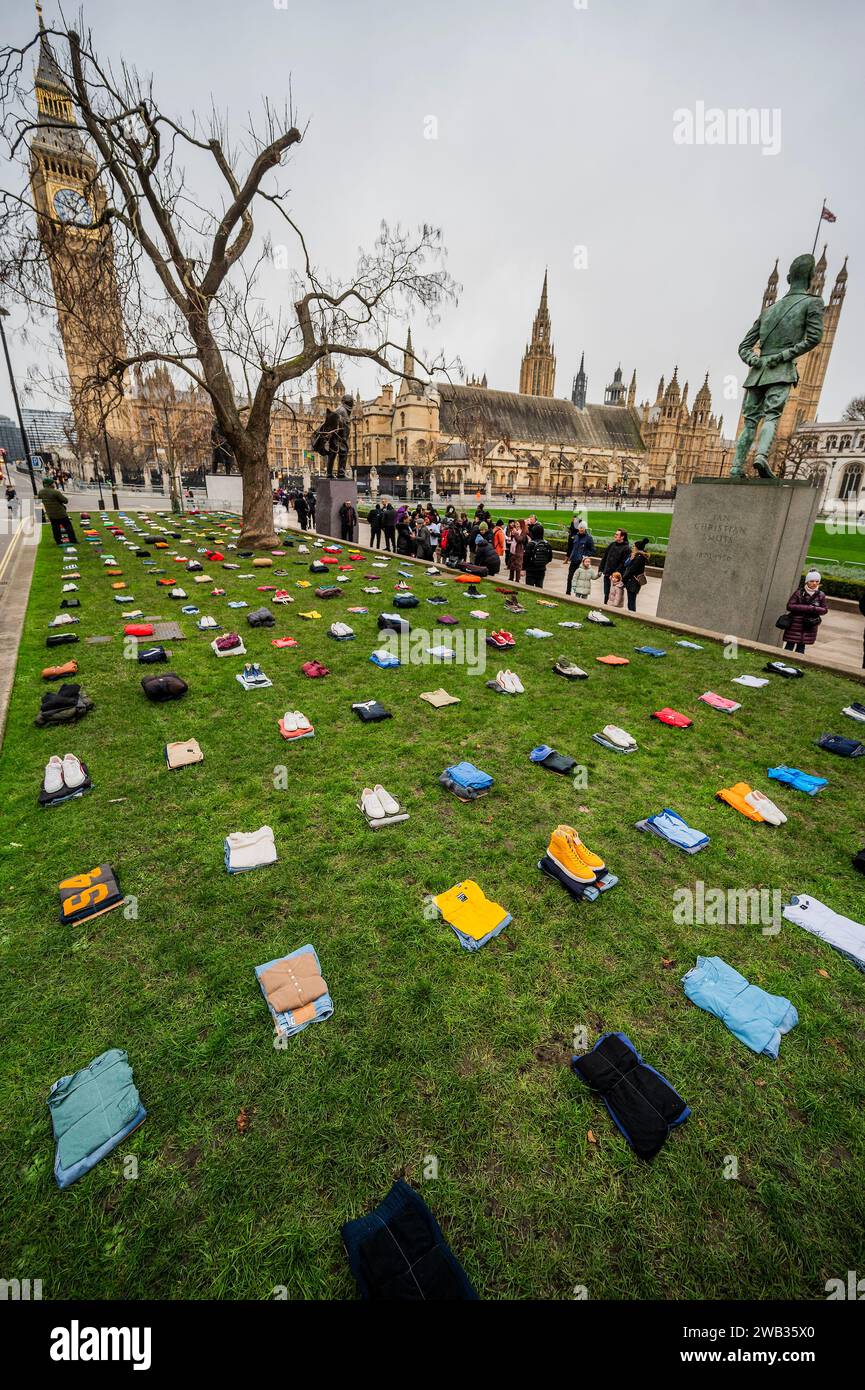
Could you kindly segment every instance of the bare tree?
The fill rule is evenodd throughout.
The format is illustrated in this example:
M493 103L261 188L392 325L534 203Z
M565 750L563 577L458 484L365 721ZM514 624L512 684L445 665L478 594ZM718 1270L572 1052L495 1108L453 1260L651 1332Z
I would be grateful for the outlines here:
M844 411L842 418L844 421L855 422L860 422L865 421L865 396L861 396L851 399Z
M786 478L810 482L815 486L819 483L819 438L817 434L806 429L797 429L782 445L778 461L778 476Z
M149 80L122 61L116 69L99 57L89 32L81 33L62 22L19 47L0 48L0 138L10 163L24 175L18 188L0 193L0 284L23 298L31 312L61 316L65 343L78 334L90 367L71 387L95 413L121 423L124 378L134 366L161 361L187 374L210 398L215 419L243 476L243 541L251 546L275 544L267 448L272 407L280 391L309 372L326 354L370 360L399 377L401 346L390 339L388 323L420 309L431 321L439 304L455 296L456 286L443 266L441 232L426 224L412 232L383 223L372 250L360 252L352 274L333 279L317 266L277 174L302 139L290 100L281 112L266 100L258 124L251 117L240 147L233 146L225 119L213 112L203 126L195 117L188 124L161 109ZM48 137L81 145L81 158L72 150L86 207L82 218L66 220L39 206L30 160L34 141ZM33 52L46 48L61 82L60 114L36 110L30 69ZM288 272L290 310L265 303L260 274L271 263ZM281 228L288 245L275 245L268 229L255 227L259 211ZM212 201L195 192L196 182L217 177L222 193ZM415 362L415 369L431 374L435 364ZM234 381L244 382L244 400Z

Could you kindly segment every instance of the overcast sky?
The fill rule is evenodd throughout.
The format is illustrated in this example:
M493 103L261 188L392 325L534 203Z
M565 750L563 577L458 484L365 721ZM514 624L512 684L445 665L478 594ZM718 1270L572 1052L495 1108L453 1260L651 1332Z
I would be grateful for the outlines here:
M380 219L441 225L461 297L434 328L413 324L415 344L431 353L441 347L496 388L514 390L546 266L557 360L556 395L566 396L584 349L591 401L598 401L619 360L627 381L637 369L638 399L654 398L658 377L677 364L693 395L708 368L714 407L732 434L739 402L722 399L725 376L745 376L735 348L756 315L776 255L783 275L792 257L811 248L824 195L838 219L820 238L829 242L826 298L845 254L850 253L848 293L820 407L820 419L837 418L852 395L865 393L865 295L862 62L865 47L865 4L852 0L539 0L438 0L434 5L393 0L155 0L132 6L109 0L84 0L84 14L103 56L123 56L153 76L162 108L177 113L208 109L212 96L239 126L264 95L283 99L291 75L299 122L310 126L290 168L293 207L320 264L347 275L360 245L372 244ZM763 108L764 143L675 143L676 111L696 112L705 109ZM4 40L22 43L36 27L31 0L5 0ZM22 384L31 353L12 332L13 355ZM0 366L0 412L12 413L6 370ZM375 382L347 366L345 379L370 394ZM57 16L56 0L44 0L47 24Z

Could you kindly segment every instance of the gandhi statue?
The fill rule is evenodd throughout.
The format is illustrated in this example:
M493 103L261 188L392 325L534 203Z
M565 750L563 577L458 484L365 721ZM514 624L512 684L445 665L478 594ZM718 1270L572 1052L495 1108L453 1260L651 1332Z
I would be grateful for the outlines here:
M819 344L823 335L823 300L808 292L815 265L813 255L800 255L792 262L787 278L790 287L786 295L763 311L739 345L738 354L750 369L744 384L744 425L737 441L731 478L743 478L748 455L762 419L753 465L760 477L774 478L768 459L778 421L793 386L800 380L795 360Z

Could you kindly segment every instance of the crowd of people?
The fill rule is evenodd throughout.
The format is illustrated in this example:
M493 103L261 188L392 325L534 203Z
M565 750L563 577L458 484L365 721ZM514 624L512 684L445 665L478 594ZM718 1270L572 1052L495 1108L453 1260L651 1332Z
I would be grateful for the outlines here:
M297 516L299 526L302 530L315 529L316 505L316 493L311 487L305 491L303 489L289 490L280 485L273 492L273 504L283 506L289 511L294 510Z

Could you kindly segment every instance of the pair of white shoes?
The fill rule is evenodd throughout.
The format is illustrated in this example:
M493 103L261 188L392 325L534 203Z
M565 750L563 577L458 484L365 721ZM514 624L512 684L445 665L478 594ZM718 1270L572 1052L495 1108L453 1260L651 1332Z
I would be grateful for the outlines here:
M299 711L286 711L283 717L283 725L287 732L307 732L312 730L311 722Z
M77 591L78 587L77 583L71 582L67 582L62 587L62 592L65 593Z
M620 748L636 748L636 742L632 736L618 726L608 724L602 729L603 736L611 743Z
M762 815L764 820L772 825L777 826L787 822L787 817L770 798L758 790L752 789L744 798L747 804Z
M514 694L524 693L524 687L519 677L509 669L497 671L496 679L503 691L510 694Z
M399 804L381 784L377 784L373 789L365 788L362 793L361 804L363 811L369 820L378 820L399 814L400 810Z
M43 787L46 794L51 795L55 794L65 787L70 790L74 790L82 786L88 778L79 759L74 754L68 753L61 758L57 755L53 755L46 766L44 776Z
M354 637L353 629L347 624L338 620L330 625L330 632L333 637L339 640L343 640L349 638Z

